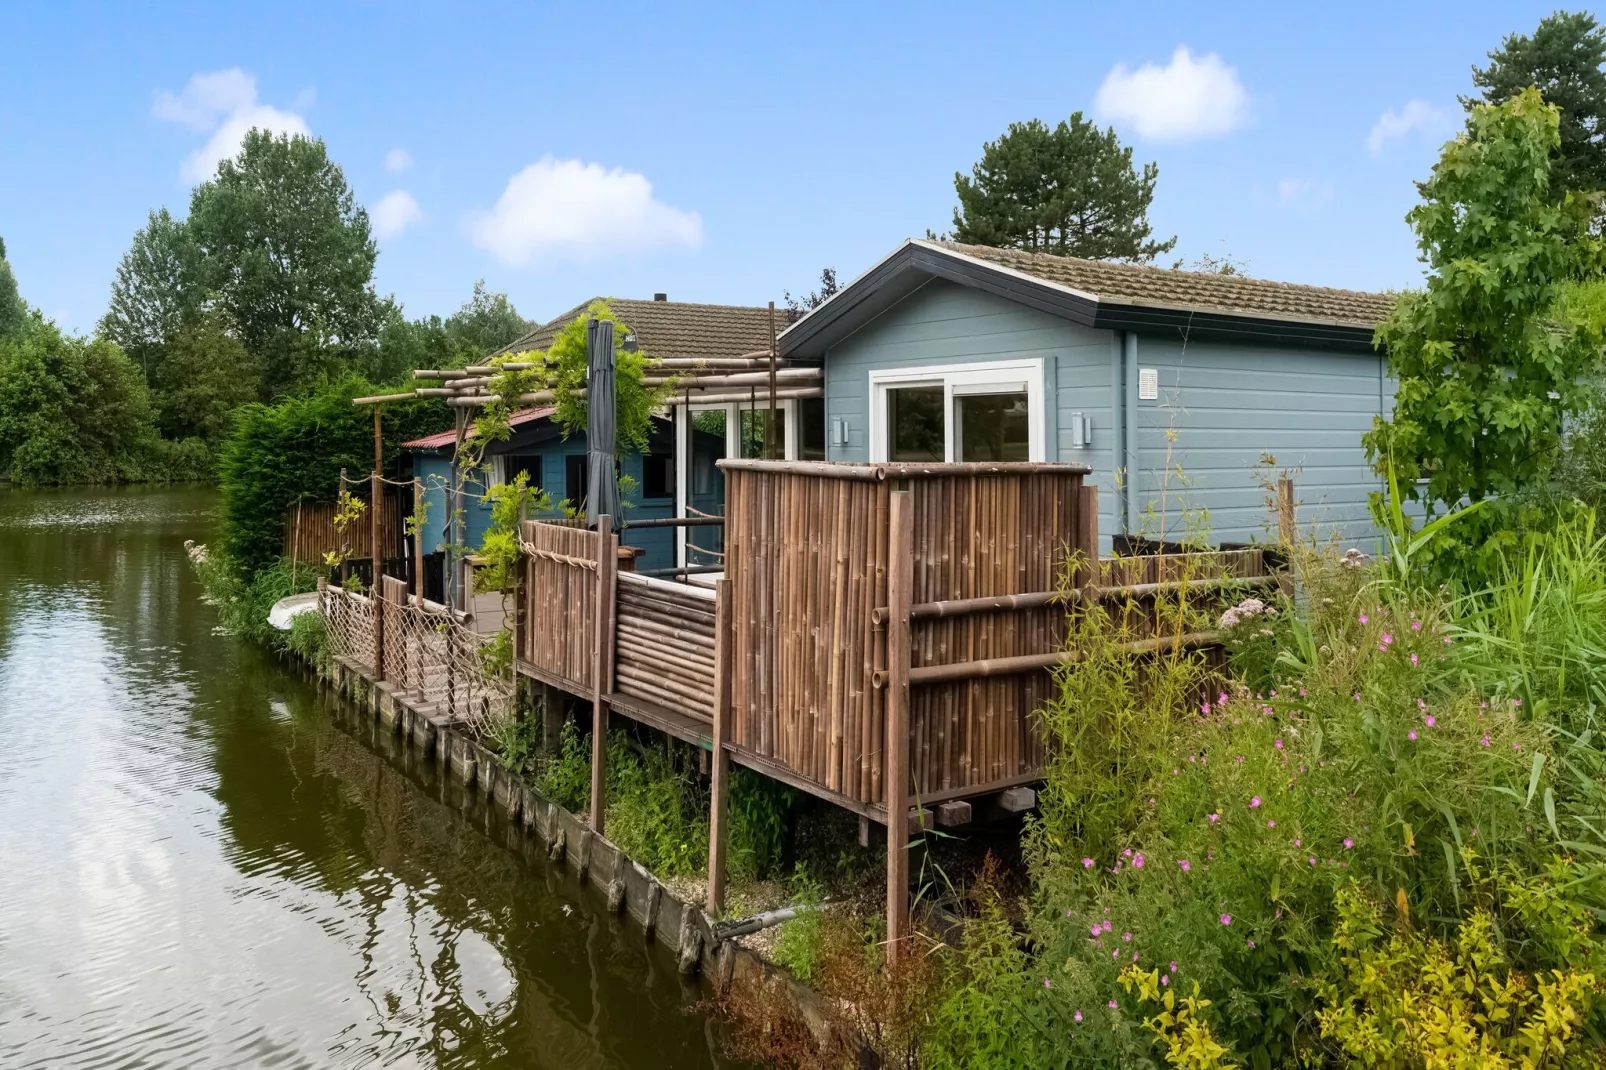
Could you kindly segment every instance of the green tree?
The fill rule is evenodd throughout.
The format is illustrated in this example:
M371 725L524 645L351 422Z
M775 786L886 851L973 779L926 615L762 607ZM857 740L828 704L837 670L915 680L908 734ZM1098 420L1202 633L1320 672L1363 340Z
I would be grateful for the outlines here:
M1101 130L1078 111L1052 129L1039 120L1011 124L1005 135L984 145L982 157L968 177L956 172L955 187L960 202L953 215L955 241L1090 258L1147 262L1175 246L1176 237L1155 242L1147 216L1159 171L1153 162L1135 170L1130 149L1121 145L1113 129Z
M0 339L20 336L27 328L29 317L28 307L20 296L17 283L6 257L4 241L0 238Z
M235 409L257 399L259 387L255 364L240 341L231 332L225 314L215 309L198 314L176 332L166 349L154 390L158 427L168 439L200 438L214 446L227 436Z
M1551 191L1551 154L1559 142L1559 110L1529 88L1501 105L1474 105L1466 132L1447 145L1430 178L1420 185L1423 202L1407 214L1430 272L1424 291L1404 294L1375 334L1399 383L1393 417L1378 417L1364 441L1375 466L1398 477L1407 497L1423 503L1429 516L1465 501L1495 500L1466 522L1451 526L1445 538L1489 552L1507 546L1526 520L1517 494L1545 480L1558 455L1564 420L1586 402L1585 375L1595 358L1599 335L1582 324L1558 322L1552 314L1566 281L1600 262L1600 243L1586 234L1592 204L1574 193L1557 202Z
M251 130L237 157L220 162L216 177L193 190L187 228L196 249L199 285L226 310L247 350L260 362L268 397L328 378L375 340L384 309L371 284L376 255L366 211L356 203L340 167L329 159L323 140Z
M140 369L114 344L103 339L86 340L65 335L53 324L36 318L27 332L0 341L0 471L21 484L46 484L123 481L144 476L154 438L149 397Z
M475 283L472 296L446 322L446 329L454 347L463 352L472 353L475 358L483 357L517 340L531 330L531 325L517 312L505 293L488 290L482 278Z
M1559 137L1551 179L1552 197L1559 200L1566 190L1595 191L1606 189L1606 74L1601 69L1606 60L1606 34L1589 12L1557 12L1541 20L1531 37L1510 33L1499 50L1488 53L1489 66L1473 69L1473 82L1482 92L1481 103L1504 103L1530 87L1537 87L1546 101L1559 109ZM1461 98L1470 112L1480 100Z
M119 264L108 308L98 324L99 333L119 346L142 367L150 381L160 377L166 346L201 306L204 298L196 281L196 252L184 221L174 219L166 208L150 212L147 225L136 232L130 248Z

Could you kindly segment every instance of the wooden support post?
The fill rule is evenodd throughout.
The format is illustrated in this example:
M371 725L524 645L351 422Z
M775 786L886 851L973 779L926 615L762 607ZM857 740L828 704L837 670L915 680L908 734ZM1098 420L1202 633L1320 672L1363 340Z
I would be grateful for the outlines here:
M423 551L422 537L423 531L423 519L425 511L425 490L421 477L414 477L414 505L415 529L413 533L414 555L414 594L416 604L421 608L424 600Z
M614 640L614 588L617 565L618 537L612 533L612 516L603 513L597 520L598 547L596 632L593 653L593 740L590 827L593 832L603 835L605 816L605 764L609 701L611 697L612 648Z
M371 549L372 583L368 593L374 610L374 680L384 681L384 614L381 600L382 588L381 510L383 488L378 470L371 475ZM379 408L375 406L376 424Z
M563 691L541 681L537 686L537 693L542 707L543 727L543 754L556 755L561 747L561 735L566 713L565 698Z
M1277 483L1277 512L1280 540L1285 550L1292 550L1298 540L1295 508L1294 481L1287 477L1280 477Z
M890 493L888 566L887 573L889 611L886 642L888 683L885 702L886 747L884 790L887 825L887 962L896 962L909 932L909 724L911 643L910 620L913 580L913 497L905 481Z
M1099 540L1098 490L1096 485L1083 485L1080 490L1077 520L1077 548L1083 554L1084 562L1078 578L1078 586L1086 587L1098 584Z
M713 743L711 777L711 802L707 904L710 915L716 918L723 914L726 879L727 834L727 807L729 759L726 747L731 684L731 636L730 632L731 584L730 579L720 579L716 585L714 666L714 697L712 723Z

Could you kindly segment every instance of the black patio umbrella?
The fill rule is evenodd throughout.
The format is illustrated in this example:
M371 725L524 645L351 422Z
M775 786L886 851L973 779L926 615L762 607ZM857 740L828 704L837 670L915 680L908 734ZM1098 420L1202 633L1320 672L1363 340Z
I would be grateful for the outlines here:
M588 406L587 439L588 443L587 522L594 527L600 514L610 515L618 526L620 508L615 457L617 431L614 326L612 322L592 318L587 325L588 363Z

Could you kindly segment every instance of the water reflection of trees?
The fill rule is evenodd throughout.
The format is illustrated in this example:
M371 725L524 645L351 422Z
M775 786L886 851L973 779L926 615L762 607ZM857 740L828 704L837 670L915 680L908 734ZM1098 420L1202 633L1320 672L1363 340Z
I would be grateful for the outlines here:
M501 845L440 798L447 789L405 769L407 753L388 760L331 722L308 689L284 686L263 690L270 680L249 670L238 677L244 691L273 695L285 717L232 719L214 731L220 799L238 868L278 876L327 891L364 927L355 938L364 965L353 980L370 1008L370 1043L394 1059L405 1051L444 1065L480 1065L506 1059L542 1066L707 1066L712 1062L704 1029L683 1011L686 995L666 956L642 946L641 935L602 915L570 879L550 868L515 828ZM478 945L508 974L510 990L483 1000L468 987L463 958Z

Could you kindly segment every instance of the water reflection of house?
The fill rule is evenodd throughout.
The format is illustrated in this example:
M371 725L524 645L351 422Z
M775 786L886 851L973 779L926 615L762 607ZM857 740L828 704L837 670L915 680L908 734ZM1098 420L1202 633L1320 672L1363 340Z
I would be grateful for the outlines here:
M755 397L744 401L673 408L657 419L648 451L620 455L620 475L630 481L622 521L723 513L723 482L715 462L729 456L762 457L767 400ZM582 429L565 436L548 406L521 410L512 417L513 436L486 449L487 471L465 473L465 544L477 548L490 523L490 509L480 498L488 486L507 481L522 472L554 502L581 508L586 498L586 437ZM608 299L608 304L630 330L617 341L622 348L639 349L654 357L684 360L729 360L769 350L771 317L769 308L670 302L661 293L652 300ZM447 431L403 444L412 455L415 474L424 479L428 505L422 538L431 591L439 591L449 537L445 489L451 485L456 433ZM713 563L722 539L719 528L652 528L627 531L625 542L641 551L635 567L644 572ZM824 458L822 400L786 399L777 404L786 457ZM515 353L548 348L561 329L582 315L593 302L587 301L529 332L502 352ZM785 311L777 312L777 331L788 326ZM677 452L689 462L677 466Z

